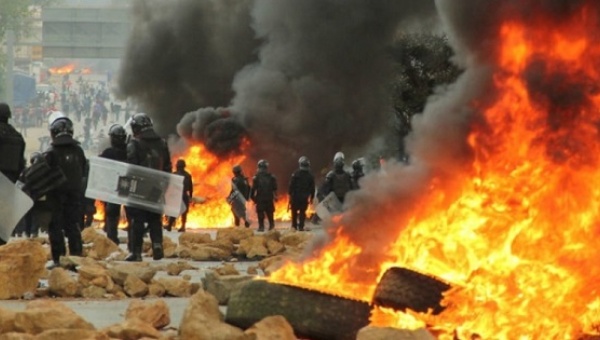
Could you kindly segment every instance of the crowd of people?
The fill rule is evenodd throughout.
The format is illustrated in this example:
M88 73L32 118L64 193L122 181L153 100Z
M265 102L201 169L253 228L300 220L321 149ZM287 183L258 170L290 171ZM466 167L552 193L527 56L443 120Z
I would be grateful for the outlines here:
M0 149L3 153L0 172L32 198L34 206L25 216L14 233L37 238L39 225L46 225L50 243L53 266L58 266L60 257L67 253L66 237L69 255L81 255L83 250L81 231L92 222L88 207L95 204L94 200L85 197L89 167L89 162L82 146L74 137L74 123L68 116L59 112L50 117L48 124L51 142L43 152L33 152L29 158L29 166L25 161L25 139L8 121L13 116L10 107L5 103L0 103ZM309 159L303 155L298 161L298 169L291 175L288 191L292 221L291 227L299 231L305 230L307 208L315 198L322 199L331 193L342 203L349 191L358 188L360 177L364 176L362 161L356 160L352 165L352 174L345 169L344 155L338 152L334 157L333 168L326 176L323 185L317 190ZM123 125L117 123L110 126L108 133L111 145L99 153L99 157L170 173L172 168L170 151L165 140L154 131L152 119L144 113L136 113L128 120L132 135L128 135ZM251 180L246 177L240 165L233 166L229 201L231 205L236 227L243 221L246 228L252 225L246 213L245 202L250 199L255 204L259 232L265 231L265 219L271 231L275 226L274 217L278 186L276 177L269 171L269 163L264 159L258 161L256 173ZM119 204L104 202L104 229L109 239L119 245L118 230L122 208L126 213L128 225L128 261L142 261L142 247L145 234L149 234L152 245L153 258L157 260L163 257L163 228L171 231L177 220L171 216L163 227L163 214L139 207L123 207ZM185 208L181 215L180 232L185 231L188 211L193 195L193 178L186 170L185 160L178 159L174 173L183 177L182 203Z

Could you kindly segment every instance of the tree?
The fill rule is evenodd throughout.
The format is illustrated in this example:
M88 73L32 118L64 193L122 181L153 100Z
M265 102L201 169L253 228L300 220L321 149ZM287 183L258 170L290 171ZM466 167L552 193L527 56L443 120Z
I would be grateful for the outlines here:
M395 127L396 133L399 138L399 149L401 158L405 158L404 139L411 130L411 121L413 116L422 112L429 96L433 94L436 87L454 82L463 71L450 61L454 53L449 45L446 37L442 35L426 34L403 34L397 39L391 49L391 54L396 64L396 75L391 85L395 118Z

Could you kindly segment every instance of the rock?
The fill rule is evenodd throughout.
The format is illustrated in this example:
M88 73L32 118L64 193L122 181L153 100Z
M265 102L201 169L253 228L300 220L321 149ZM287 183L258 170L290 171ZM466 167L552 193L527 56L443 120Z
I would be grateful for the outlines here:
M120 285L123 285L128 276L131 275L135 276L147 284L151 282L152 279L156 273L156 269L152 267L147 263L142 262L138 263L118 264L109 268L108 272L114 282Z
M430 333L426 330L421 328L417 330L406 330L389 327L380 327L368 326L361 329L357 334L357 340L385 340L392 339L415 340L435 340L436 338Z
M170 324L170 314L169 309L164 300L159 299L154 302L135 300L132 301L125 312L125 319L137 318L153 326L154 328L159 329L166 327Z
M157 330L151 325L137 318L130 318L132 319L127 319L122 323L110 326L107 328L102 330L102 332L112 338L130 340L135 340L144 338L157 339L161 337L161 333Z
M177 262L172 262L167 265L165 269L169 275L175 276L179 275L182 271L186 270L197 269L185 261L179 261Z
M271 240L279 242L281 236L281 232L278 230L270 230L263 234L263 235L267 240Z
M219 239L217 240L212 242L208 244L205 245L208 246L222 250L227 253L230 254L234 251L235 247L233 242L228 239Z
M254 234L254 230L247 228L227 228L223 229L218 229L216 239L219 240L228 240L234 244L239 244L243 240L252 237Z
M247 274L250 275L258 275L258 266L249 266L246 271Z
M84 228L81 233L82 239L82 240L84 244L93 243L97 237L102 236L93 228Z
M262 236L255 236L240 243L240 248L244 248L247 259L259 258L263 258L269 256L269 252L266 246L266 238Z
M234 265L230 263L226 263L221 267L216 269L215 271L220 275L238 275L240 274L238 270L236 269Z
M79 316L67 306L59 302L50 300L36 300L28 303L25 310L17 312L15 318L15 327L18 331L32 334L36 334L53 329L73 329L94 330L93 325L89 323Z
M104 288L93 285L89 285L91 286L86 287L81 290L81 295L83 298L92 299L100 299L104 297L107 292Z
M166 236L163 240L163 249L164 257L167 258L174 258L178 255L176 255L177 244L173 242L171 238Z
M178 243L181 245L189 246L190 247L197 244L203 244L212 242L212 239L210 234L206 233L199 233L185 232L180 235L178 239Z
M188 297L192 295L192 290L193 288L191 283L182 279L178 278L161 277L155 280L156 282L164 287L167 295L177 297Z
M114 283L108 272L105 268L98 265L83 265L78 269L79 277L79 282L82 286L86 287L92 285L104 288L108 290L111 290Z
M266 258L260 261L258 267L267 275L269 275L278 269L286 262L290 260L287 256L278 255L272 257Z
M67 340L78 339L101 340L109 340L109 337L106 335L92 330L74 329L54 329L52 330L48 330L41 333L36 336L34 340Z
M73 256L61 256L59 260L59 262L60 266L67 269L79 267L84 266L102 266L95 260L87 257Z
M293 232L283 234L280 238L280 242L287 246L289 246L296 247L309 240L313 237L311 233L293 231Z
M231 256L231 252L228 252L225 250L206 245L204 246L199 246L195 247L190 250L190 256L193 260L198 261L204 261L217 260L215 261L228 260Z
M179 328L179 335L181 339L192 340L202 340L206 339L217 340L243 339L244 335L243 331L240 329L222 322L223 317L218 308L218 303L215 297L208 293L200 290L189 299L189 303L184 312Z
M165 289L161 284L152 282L148 286L148 296L158 297L162 297L166 294L166 290Z
M255 336L255 339L260 340L297 340L292 327L284 317L279 315L267 317L258 322L244 332L246 334ZM386 338L390 340L395 338Z
M34 292L38 285L39 280L45 272L46 256L46 252L43 246L38 242L26 240L20 240L0 246L0 299L8 299L19 298L28 292Z
M125 281L123 287L125 292L128 296L133 297L141 297L145 296L148 292L148 287L145 282L140 279L134 275L129 275Z
M95 237L91 247L88 254L89 257L99 260L103 260L110 257L113 253L118 252L123 252L119 247L119 246L105 236L105 235L97 233L99 235ZM85 229L90 229L89 227Z
M176 256L180 258L191 258L191 251L192 251L191 247L185 246L180 244L177 248L175 252L176 252Z
M266 244L266 246L270 255L276 255L281 253L285 250L285 246L281 243L275 240L271 239L267 239Z
M16 312L7 309L1 308L0 309L0 334L16 331L16 329L14 324L15 320Z
M205 291L213 295L217 300L220 305L227 305L229 298L231 292L236 289L239 283L248 281L254 278L253 276L245 275L234 275L222 276L214 271L207 271L203 279L202 280Z
M79 288L78 284L75 278L70 275L65 269L58 267L51 270L49 277L48 282L50 293L54 294L61 297L73 297L77 296Z

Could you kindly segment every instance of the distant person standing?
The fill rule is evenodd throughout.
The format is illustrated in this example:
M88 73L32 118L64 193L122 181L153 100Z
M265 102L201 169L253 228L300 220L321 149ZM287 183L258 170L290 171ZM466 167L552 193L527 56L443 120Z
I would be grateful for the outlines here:
M290 199L290 206L292 214L292 228L303 232L306 218L306 211L309 204L312 204L316 189L314 176L310 171L310 162L308 158L303 156L298 160L299 168L292 174L288 191Z
M361 178L365 176L364 171L364 169L363 160L359 158L359 159L354 160L352 164L352 169L353 169L351 174L353 185L353 189L357 190L358 189L360 188L359 181Z
M185 206L184 210L181 215L181 225L177 232L185 232L186 229L187 215L189 209L189 205L193 196L193 183L191 174L185 170L186 166L185 160L179 159L176 163L176 170L174 173L183 177L183 187L182 202ZM169 217L168 222L166 229L170 232L177 218L173 217Z
M260 160L257 164L257 172L253 179L251 191L251 199L256 205L256 211L258 218L258 231L264 231L264 219L267 218L269 223L269 230L273 230L275 226L274 217L275 208L274 203L277 198L276 192L277 190L277 182L275 176L268 172L268 162L265 160Z
M231 183L232 188L231 189L229 197L230 199L229 203L232 204L232 211L234 219L234 224L236 227L240 225L240 220L244 218L244 224L246 228L250 227L250 223L247 217L245 204L242 208L241 203L240 202L239 211L234 210L234 204L237 203L232 200L236 192L243 197L246 201L250 199L251 188L247 177L244 175L242 167L239 165L235 165L232 169L233 175Z
M0 156L0 172L15 184L21 173L25 168L25 141L22 135L10 124L8 122L12 115L9 105L5 103L0 103Z
M329 193L333 192L340 202L344 204L345 197L348 192L353 189L353 183L351 174L344 169L345 163L345 158L343 153L339 152L335 154L333 162L333 169L327 173L323 187L323 197L326 197Z

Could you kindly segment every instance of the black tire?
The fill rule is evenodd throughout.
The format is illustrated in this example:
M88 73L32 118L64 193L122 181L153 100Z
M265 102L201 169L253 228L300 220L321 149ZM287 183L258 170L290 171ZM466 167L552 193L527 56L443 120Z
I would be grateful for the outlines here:
M367 302L362 302L292 286L272 283L262 280L254 280L245 283L238 289L231 293L225 319L227 323L246 329L267 316L280 315L286 318L294 330L296 336L308 338L314 340L354 340L358 331L369 324L370 306Z
M409 309L419 312L426 313L430 308L434 314L439 314L445 308L440 305L443 297L442 293L452 287L439 279L404 268L398 267L394 267L387 270L382 277L377 286L374 295L373 301L374 305L390 308L402 311Z

